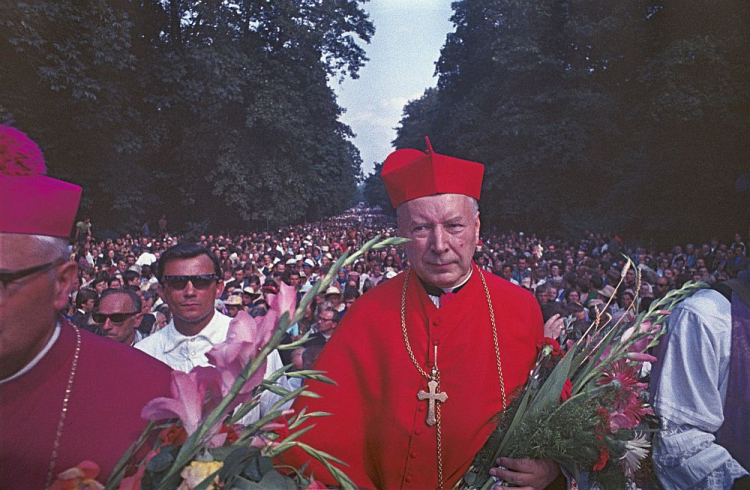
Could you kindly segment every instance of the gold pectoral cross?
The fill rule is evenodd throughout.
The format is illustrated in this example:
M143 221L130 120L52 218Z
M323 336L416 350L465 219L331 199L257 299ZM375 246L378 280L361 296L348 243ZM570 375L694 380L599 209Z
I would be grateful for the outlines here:
M442 403L446 401L448 397L446 393L444 392L437 393L438 383L434 378L428 382L429 393L422 390L418 392L417 396L419 400L429 400L428 407L428 411L426 420L426 424L429 426L435 425L437 421L435 414L436 407L435 402L438 401Z

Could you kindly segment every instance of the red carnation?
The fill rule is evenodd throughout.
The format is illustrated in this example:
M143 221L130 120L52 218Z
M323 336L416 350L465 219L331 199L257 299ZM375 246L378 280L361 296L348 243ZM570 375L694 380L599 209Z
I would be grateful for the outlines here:
M540 351L548 349L553 356L557 357L561 357L563 354L560 348L559 342L549 337L544 337L539 341L537 343L537 350Z
M610 455L605 446L600 446L599 451L599 456L597 462L592 466L593 471L599 471L603 470L607 463Z

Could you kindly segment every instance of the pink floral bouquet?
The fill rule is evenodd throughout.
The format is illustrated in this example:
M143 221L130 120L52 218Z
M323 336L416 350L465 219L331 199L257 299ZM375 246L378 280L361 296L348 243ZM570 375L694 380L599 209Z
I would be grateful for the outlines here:
M345 252L325 277L316 283L295 308L297 290L282 283L278 294L269 297L269 309L266 315L255 320L243 311L231 322L226 341L215 346L206 354L211 366L193 368L190 372L172 371L171 397L158 398L149 402L141 412L143 418L151 421L139 440L122 456L105 487L96 479L100 469L94 462L86 461L59 474L52 486L54 490L82 489L135 490L185 490L297 488L326 488L311 477L304 476L302 469L286 467L279 471L274 467L273 458L293 446L298 446L324 465L344 489L354 489L356 485L331 461L346 465L342 461L295 440L303 431L295 431L306 419L330 415L322 412L296 414L282 407L298 396L317 396L304 386L290 391L274 383L282 376L333 382L315 370L289 371L288 365L264 380L267 356L276 348L292 349L304 346L307 336L294 343L278 347L288 328L303 318L306 308L319 291L325 291L340 268L352 263L371 249L378 249L404 242L397 238L382 240L378 236L354 253ZM268 389L279 397L264 417L244 425L243 420L259 403L260 395Z
M637 314L637 300L630 307L629 315L622 315L616 322L606 312L609 302L577 342L564 341L567 352L563 352L557 340L545 338L538 346L537 360L527 382L508 407L497 416L498 424L488 441L476 456L473 464L456 487L462 489L489 488L497 483L488 473L498 457L545 459L556 461L569 475L578 480L584 475L593 486L603 488L625 488L649 452L650 442L648 430L641 430L642 420L653 413L645 396L646 384L642 382L640 374L644 364L657 360L649 352L664 334L669 313L678 303L699 289L705 287L705 283L687 283L684 287L651 304L648 310ZM628 261L621 274L622 278L633 263Z

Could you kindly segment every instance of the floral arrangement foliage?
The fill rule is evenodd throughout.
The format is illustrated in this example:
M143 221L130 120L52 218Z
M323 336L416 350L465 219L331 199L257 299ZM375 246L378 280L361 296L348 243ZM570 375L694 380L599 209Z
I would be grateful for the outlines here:
M497 483L488 472L498 457L545 459L557 462L570 475L579 480L584 475L595 486L602 488L624 488L639 469L650 448L649 429L642 429L644 418L654 414L646 398L647 383L642 382L640 374L646 363L657 361L651 352L665 332L668 315L677 304L707 284L700 282L690 282L651 304L647 311L637 313L639 303L637 295L627 312L616 321L606 312L612 299L602 308L584 334L576 341L566 340L564 331L560 341L546 338L537 346L537 359L527 382L507 408L496 416L497 425L484 447L479 452L469 470L454 488L469 489L488 489ZM616 290L621 287L626 273L633 264L628 258ZM636 291L640 291L640 272L636 269L637 285Z
M268 314L255 319L242 311L230 324L226 341L216 345L206 354L211 366L193 368L190 372L172 371L171 396L153 399L142 410L141 416L150 422L139 439L123 454L105 486L98 481L99 468L95 462L87 461L58 474L52 488L56 490L84 489L131 490L209 490L221 488L229 490L326 488L311 476L304 476L304 468L274 468L273 458L293 446L298 446L324 465L344 489L355 489L353 482L333 462L346 466L343 461L296 440L307 429L295 430L307 419L331 415L324 412L282 410L284 405L299 396L317 397L303 385L293 391L282 388L275 382L282 376L334 383L321 372L313 370L290 371L288 365L264 379L267 356L275 349L294 349L305 345L308 335L291 344L279 345L286 331L303 317L307 307L318 293L325 290L335 277L339 269L352 263L370 250L392 246L404 242L399 238L380 239L378 235L356 252L346 251L331 268L327 275L316 283L295 308L297 290L282 283L277 295L270 296ZM259 404L260 396L264 391L272 391L279 398L263 417L246 424L243 419Z

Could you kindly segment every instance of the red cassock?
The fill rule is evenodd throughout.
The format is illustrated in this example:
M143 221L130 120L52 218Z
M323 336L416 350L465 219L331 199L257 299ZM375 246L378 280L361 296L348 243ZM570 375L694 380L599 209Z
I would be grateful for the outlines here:
M428 380L419 374L408 354L401 329L400 308L404 273L365 294L344 317L338 330L323 351L315 367L326 372L338 385L334 386L314 381L309 383L309 389L323 397L319 399L300 397L293 408L330 412L332 416L311 419L315 425L301 440L346 462L349 466L341 469L360 487L387 489L435 489L438 485L436 427L425 424L429 401L419 401L416 394L421 390L428 391ZM492 419L502 408L499 379L489 311L479 269L475 266L472 277L450 302L439 309L435 307L414 273L410 272L406 303L406 329L416 360L428 374L434 362L435 348L441 377L440 390L449 396L441 408L444 487L449 489L464 474L494 427ZM485 277L491 296L495 315L505 389L509 399L525 382L535 359L537 342L543 335L542 317L536 301L530 293L492 274L481 272ZM300 465L310 457L296 450L284 454L284 461ZM335 483L321 465L313 465L315 478L329 484Z
M81 347L55 467L55 475L88 459L97 463L102 468L98 480L105 482L116 463L129 446L136 441L147 424L140 416L142 408L153 398L170 395L171 368L132 347L81 330ZM11 381L0 385L0 489L43 489L46 480L66 388L70 375L76 343L76 333L69 323L63 322L60 336L46 355L30 371Z

